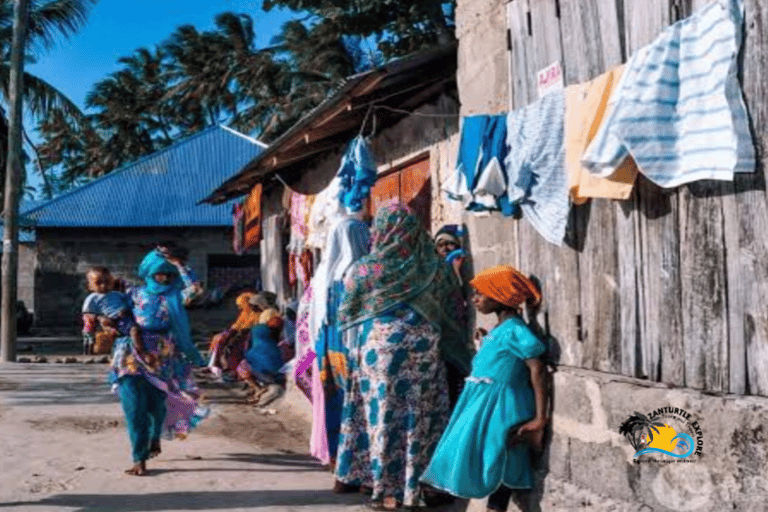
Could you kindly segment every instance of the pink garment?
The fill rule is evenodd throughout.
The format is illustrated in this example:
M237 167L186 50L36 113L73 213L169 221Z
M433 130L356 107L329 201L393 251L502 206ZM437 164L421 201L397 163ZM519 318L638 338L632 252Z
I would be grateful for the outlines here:
M305 395L310 402L312 402L312 364L315 358L315 354L312 348L308 322L309 321L308 306L312 301L312 287L308 286L305 290L300 302L297 313L296 336L296 355L294 369L294 379L297 386Z
M291 198L291 211L290 215L291 219L291 229L296 237L300 239L306 239L308 232L307 218L308 202L308 196L303 195L292 191Z
M312 366L312 393L313 417L310 441L310 452L312 456L316 458L323 464L330 464L330 455L326 428L325 413L325 400L323 387L320 379L317 359L314 359Z

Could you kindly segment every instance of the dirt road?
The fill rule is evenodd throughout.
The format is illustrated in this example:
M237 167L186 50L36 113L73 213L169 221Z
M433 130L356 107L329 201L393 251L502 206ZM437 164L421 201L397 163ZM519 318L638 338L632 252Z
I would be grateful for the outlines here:
M276 414L258 414L229 389L209 387L212 416L185 441L166 442L160 457L149 462L150 475L142 478L125 476L122 471L129 465L129 445L118 401L104 381L105 365L4 364L0 369L0 511L76 511L80 512L220 510L299 511L359 511L364 500L362 496L340 496L331 494L332 476L306 454L306 423L276 407Z

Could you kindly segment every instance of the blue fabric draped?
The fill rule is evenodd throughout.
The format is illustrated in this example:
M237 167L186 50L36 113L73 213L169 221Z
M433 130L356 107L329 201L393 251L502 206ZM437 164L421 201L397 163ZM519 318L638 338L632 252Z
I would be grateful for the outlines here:
M272 376L277 375L284 364L281 353L275 341L272 336L271 329L265 324L258 324L251 328L251 346L244 356L253 371Z
M341 180L341 190L339 199L350 212L358 212L362 210L363 201L369 196L371 187L376 183L377 173L376 166L365 138L358 135L350 144L342 159L341 165L337 175Z
M139 277L145 281L144 289L151 294L163 296L168 307L170 316L171 330L177 344L177 348L187 356L191 362L199 366L206 364L192 341L190 322L181 293L184 286L178 271L175 266L170 263L157 251L153 249L144 259L139 266ZM161 284L153 278L158 273L168 274L174 276L169 284Z

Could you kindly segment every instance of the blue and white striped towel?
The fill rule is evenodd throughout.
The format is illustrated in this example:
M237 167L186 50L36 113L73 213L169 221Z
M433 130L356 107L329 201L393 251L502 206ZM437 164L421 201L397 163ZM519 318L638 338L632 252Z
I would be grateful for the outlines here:
M719 0L666 29L651 44L634 53L627 66L627 70L609 103L611 115L606 119L582 158L582 164L595 175L610 176L628 154L632 155L642 173L659 186L669 188L693 181L706 179L733 180L733 172L752 172L755 168L755 153L749 129L746 110L737 77L737 56L741 42L741 30L744 14L742 0Z
M562 245L570 210L569 196L565 171L564 121L565 109L564 91L558 91L546 95L532 104L509 114L507 120L507 134L508 154L505 161L507 172L507 197L512 204L519 204L524 216L546 240L557 245Z

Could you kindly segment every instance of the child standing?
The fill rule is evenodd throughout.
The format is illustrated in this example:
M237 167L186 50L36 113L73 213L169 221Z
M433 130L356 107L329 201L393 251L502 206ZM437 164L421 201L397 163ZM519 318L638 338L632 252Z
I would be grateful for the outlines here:
M485 338L480 350L474 359L472 369L446 430L421 480L428 485L464 498L483 498L504 486L514 489L529 489L534 486L529 450L542 447L547 407L545 364L537 358L545 351L545 347L528 328L521 317L522 306L538 307L542 296L532 281L510 266L499 266L482 271L470 283L476 292L472 300L480 314L497 314L498 324ZM506 504L493 502L509 500L508 492L504 500L490 500L488 511L506 511Z
M86 277L90 293L85 300L82 309L84 327L83 331L84 347L84 354L99 353L109 353L111 349L111 342L108 347L98 342L97 326L100 326L104 335L113 340L122 336L130 336L138 348L142 347L138 329L131 310L131 301L126 294L116 289L116 281L107 267L96 266L88 270Z

